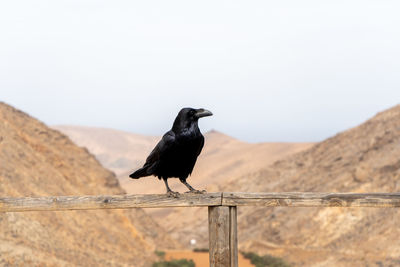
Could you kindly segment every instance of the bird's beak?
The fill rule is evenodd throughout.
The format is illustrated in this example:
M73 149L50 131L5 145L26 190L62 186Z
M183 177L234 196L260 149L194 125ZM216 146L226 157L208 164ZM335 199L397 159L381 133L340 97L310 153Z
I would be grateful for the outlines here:
M208 116L212 116L213 115L212 112L208 111L210 110L202 109L197 109L196 112L195 116L196 118L200 118Z

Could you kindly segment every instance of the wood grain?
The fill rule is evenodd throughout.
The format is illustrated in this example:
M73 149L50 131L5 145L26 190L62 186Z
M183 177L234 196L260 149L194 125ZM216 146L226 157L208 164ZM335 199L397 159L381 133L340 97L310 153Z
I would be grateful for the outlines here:
M237 231L237 216L236 207L232 206L231 207L223 206L213 206L209 208L209 247L210 267L238 267L238 254Z
M312 193L300 192L278 193L255 193L225 192L223 193L187 194L182 194L176 198L161 194L94 196L61 196L39 197L30 197L16 198L6 197L0 198L0 212L39 211L72 210L101 209L147 208L178 207L226 206L261 206L306 207L400 207L400 193Z
M238 249L237 228L237 207L235 206L230 206L229 209L229 223L230 223L229 227L229 231L230 253L230 266L233 267L238 267Z
M109 209L142 208L179 207L197 207L221 205L221 200L222 193L207 193L203 194L181 194L176 198L168 196L164 194L124 195L120 195L80 196L61 196L39 197L32 197L14 198L6 197L0 198L0 212L44 211L69 210Z
M188 194L182 194L176 198L165 195L154 195L150 194L142 195L87 196L66 196L32 197L13 198L7 197L0 198L0 212L46 211L69 210L108 209L143 208L180 207L199 207L208 206L209 214L209 233L210 267L237 267L237 206L259 206L308 207L400 207L400 193L319 193L299 192L277 193L257 193L225 192L223 193Z
M208 207L209 229L209 247L210 267L230 267L230 242L229 238L230 234L229 219L230 219L229 212L229 207L220 206Z
M225 193L224 191L222 199L222 205L227 206L264 206L301 207L400 207L400 193L317 193L299 192L277 193L242 193L238 192L234 193Z

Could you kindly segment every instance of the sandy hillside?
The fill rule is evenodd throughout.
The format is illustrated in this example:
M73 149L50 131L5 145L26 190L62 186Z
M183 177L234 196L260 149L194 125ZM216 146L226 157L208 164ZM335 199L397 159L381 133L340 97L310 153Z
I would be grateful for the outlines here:
M398 225L400 214L397 209L386 208L273 208L239 207L238 228L240 250L255 251L261 254L267 253L283 257L299 266L400 266L400 229ZM315 192L400 192L400 105L381 113L359 126L348 130L324 141L304 151L278 161L268 167L246 175L241 179L228 179L221 189L228 191L267 192L288 192L292 191ZM195 216L196 212L192 213L193 219L179 225L176 219L185 211L177 210L165 219L171 233L175 233L177 228L182 235L173 237L184 239L191 228L195 228L200 237L207 233L201 226L207 222L203 216Z
M241 211L239 219L241 231L239 237L243 244L243 248L256 249L262 252L275 252L293 260L297 258L306 266L338 266L398 266L400 262L400 229L397 223L400 219L400 212L396 209L346 208L296 209L277 208L273 209L254 209L246 208ZM400 106L396 106L377 115L360 126L350 129L314 146L310 149L281 161L249 178L248 182L241 180L230 181L227 190L260 191L300 191L323 192L400 192Z
M128 210L43 212L0 213L0 266L149 266L154 257L153 251L159 247L175 248L180 246L166 234L164 230L140 209ZM113 173L103 168L97 160L86 149L77 147L69 138L26 114L10 106L0 102L0 196L7 196L89 195L104 194L125 194Z
M350 129L311 147L297 147L296 154L286 153L275 163L266 156L256 157L258 149L266 144L246 144L214 132L207 136L205 149L189 182L216 191L277 192L294 191L329 192L400 192L400 105L379 114L357 127ZM261 254L268 253L283 257L299 266L398 266L400 262L400 229L397 224L400 219L400 214L397 209L345 208L271 208L239 207L239 245L242 250L255 251ZM171 213L161 214L163 225L173 237L185 243L191 238L195 238L200 246L207 246L207 214L206 209L176 209ZM151 187L163 188L163 186L155 183ZM267 151L272 151L274 147L269 147ZM250 151L246 157L246 148Z
M157 141L158 137L140 135L112 129L80 126L67 126L62 125L58 126L52 126L52 128L56 129L67 135L75 143L80 146L87 147L96 157L105 167L114 172L117 176L125 174L128 171L142 164L148 153Z

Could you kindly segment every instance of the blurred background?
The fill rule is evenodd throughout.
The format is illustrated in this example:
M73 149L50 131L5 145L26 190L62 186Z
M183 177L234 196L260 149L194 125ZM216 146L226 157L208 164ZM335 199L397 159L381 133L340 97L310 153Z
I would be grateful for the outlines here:
M188 181L197 189L205 189L209 192L400 192L400 15L400 2L371 0L325 1L119 1L77 1L17 0L0 2L0 196L18 197L60 195L161 194L165 192L164 184L153 177L136 180L129 179L128 174L143 165L145 159L162 135L171 128L173 120L182 107L207 108L215 115L200 120L200 127L206 138L205 146ZM198 267L208 266L207 208L174 208L94 211L0 213L0 266L107 266ZM400 264L399 214L396 209L240 207L238 211L239 266L396 266ZM178 181L170 181L171 189L182 192L187 191Z

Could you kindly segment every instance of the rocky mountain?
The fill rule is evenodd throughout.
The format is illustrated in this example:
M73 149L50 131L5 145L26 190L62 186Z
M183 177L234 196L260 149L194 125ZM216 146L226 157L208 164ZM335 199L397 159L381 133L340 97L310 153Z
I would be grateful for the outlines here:
M181 246L169 237L164 230L141 209L126 210L67 211L47 212L0 213L0 266L149 266L153 258L155 248L176 248ZM125 194L114 174L103 168L93 155L89 153L87 149L76 146L69 138L57 131L49 128L44 124L24 113L0 101L0 196L16 197L27 196L75 195Z

